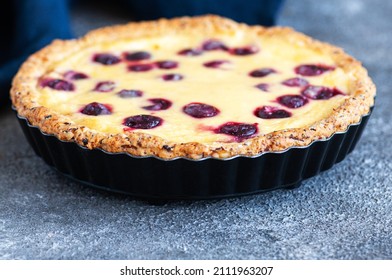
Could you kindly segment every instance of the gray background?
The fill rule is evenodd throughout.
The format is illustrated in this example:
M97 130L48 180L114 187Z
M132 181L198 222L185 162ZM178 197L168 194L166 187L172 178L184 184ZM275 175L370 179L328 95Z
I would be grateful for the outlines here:
M13 114L10 109L3 109L0 113L0 259L260 259L392 259L392 253L392 170L391 77L392 63L390 51L392 43L391 29L392 1L373 0L325 1L300 1L288 0L284 8L278 24L287 25L314 37L338 45L363 62L378 87L377 105L363 136L355 151L344 161L321 175L304 182L301 188L290 191L283 190L247 197L208 201L170 203L162 205L153 205L121 195L112 194L82 186L59 175L47 166L35 155L25 140ZM73 12L73 26L78 35L84 34L87 30L108 24L127 22L126 15L100 7L81 6Z

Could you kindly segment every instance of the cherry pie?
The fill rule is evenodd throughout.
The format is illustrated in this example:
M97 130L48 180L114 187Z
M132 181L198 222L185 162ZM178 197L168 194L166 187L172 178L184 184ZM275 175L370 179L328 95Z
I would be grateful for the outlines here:
M155 156L164 160L179 157L198 159L210 157L227 158L239 155L254 156L267 151L281 151L294 146L306 146L316 140L328 138L336 132L345 131L349 125L356 123L368 112L374 103L375 87L361 64L338 48L312 39L289 28L249 26L216 16L203 16L144 22L104 28L89 33L81 39L65 41L57 40L28 59L14 79L11 94L13 103L19 114L43 132L91 149L99 148L110 153L123 152L137 156Z

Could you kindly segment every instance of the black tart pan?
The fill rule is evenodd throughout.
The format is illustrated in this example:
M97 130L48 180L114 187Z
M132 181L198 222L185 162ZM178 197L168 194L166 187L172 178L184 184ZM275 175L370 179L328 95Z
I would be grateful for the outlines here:
M227 159L208 158L200 160L192 160L184 158L178 158L166 160L154 157L137 157L122 153L109 153L99 149L90 150L72 142L65 142L52 135L45 134L37 127L31 125L25 118L18 116L19 122L28 141L38 156L42 157L45 162L60 172L77 181L98 188L131 195L139 198L164 200L181 199L201 199L229 197L257 193L282 188L294 188L299 186L302 181L330 168L335 164L343 160L355 147L370 116L371 111L357 123L350 126L343 132L337 132L327 139L315 141L304 147L293 147L280 152L266 152L253 157L239 156Z

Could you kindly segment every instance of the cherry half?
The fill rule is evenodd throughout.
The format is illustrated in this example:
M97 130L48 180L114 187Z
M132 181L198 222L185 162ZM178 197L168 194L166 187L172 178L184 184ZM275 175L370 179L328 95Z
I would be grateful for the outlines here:
M216 107L207 104L194 102L195 103L190 103L184 106L183 108L183 112L190 116L194 117L195 118L207 118L216 116L220 111Z
M141 108L148 110L153 111L165 110L171 107L172 103L172 102L166 99L158 98L147 99L154 105L145 106Z
M308 99L305 97L301 95L285 95L277 98L278 103L279 103L284 106L289 108L293 108L293 109L301 107L308 103Z
M108 104L104 104L96 102L91 102L93 103L88 104L81 109L80 112L83 114L92 116L105 115L110 115L112 112L112 106Z
M81 72L78 72L71 70L66 72L63 75L65 79L72 80L77 80L86 79L90 77L88 75Z
M330 88L322 86L316 86L310 85L308 86L300 93L307 97L314 100L324 100L329 99L337 95L344 95L341 91L335 88Z
M121 61L120 58L114 55L107 53L101 53L99 54L95 54L92 59L95 62L105 65L113 65L118 63Z
M269 75L273 73L277 73L275 72L277 71L271 68L262 68L254 70L249 73L249 76L257 78L261 78Z
M317 76L322 74L325 72L329 71L333 71L335 68L336 67L320 64L303 64L305 65L300 65L298 66L294 69L295 73L304 76Z
M144 72L152 70L154 68L154 64L133 64L128 66L128 70L134 72Z
M221 50L229 50L227 49L229 48L220 41L215 39L211 39L206 41L202 44L202 49L206 51Z
M141 97L143 95L143 91L139 90L131 90L123 89L117 93L118 96L122 98L130 98Z
M112 91L115 87L115 83L111 81L105 81L97 83L94 89L94 91L101 92L108 92Z
M184 78L181 74L177 74L175 73L173 74L166 74L161 77L164 81L178 81L183 79Z
M128 117L124 119L122 124L130 128L137 129L151 129L160 125L163 123L163 119L160 118L156 116L146 115L140 114L142 115L137 115Z
M254 112L254 115L257 117L264 119L268 119L285 118L291 117L292 114L289 112L285 110L281 109L277 107L269 106L258 107Z
M203 51L197 48L187 48L182 50L177 53L178 55L187 56L200 56L203 52Z
M157 61L156 64L158 68L163 69L173 69L178 67L178 62L169 60L165 60L163 61Z
M215 133L221 134L225 134L233 136L239 141L243 139L249 138L251 137L258 132L257 123L252 124L244 123L232 122L228 122L224 124L223 124L214 130Z
M296 77L295 78L291 78L286 80L281 83L284 85L290 87L303 87L308 85L309 83L308 81L302 78Z
M259 83L261 84L257 84L255 87L265 92L268 92L269 90L269 84L265 83Z
M60 79L46 79L41 82L41 86L43 87L47 87L51 88L55 90L64 91L74 91L75 89L75 87L73 83Z
M125 56L125 60L130 61L137 61L146 60L151 58L151 54L149 52L143 51L136 51L138 52L126 53L125 52L124 58Z
M259 48L255 46L247 46L245 47L241 47L233 48L229 50L230 54L234 55L241 56L251 55L259 52Z
M205 62L203 65L208 68L219 68L224 64L230 63L229 61L225 60L212 60L214 61Z

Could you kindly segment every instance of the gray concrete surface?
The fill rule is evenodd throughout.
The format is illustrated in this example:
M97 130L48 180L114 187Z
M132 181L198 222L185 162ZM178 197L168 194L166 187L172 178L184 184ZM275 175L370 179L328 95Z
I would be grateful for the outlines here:
M392 63L390 52L392 41L391 22L392 2L387 0L313 1L300 1L288 0L280 19L280 25L288 25L317 38L340 46L365 64L378 87L377 106L365 132L355 151L344 161L325 173L304 182L301 188L290 191L283 190L252 196L221 200L171 203L162 205L153 205L124 196L109 193L85 187L61 176L46 166L40 158L36 157L24 138L12 112L4 108L0 113L0 259L392 259L392 150L391 79ZM81 7L73 13L75 31L79 34L101 25L126 22L124 15L118 16L98 8Z

